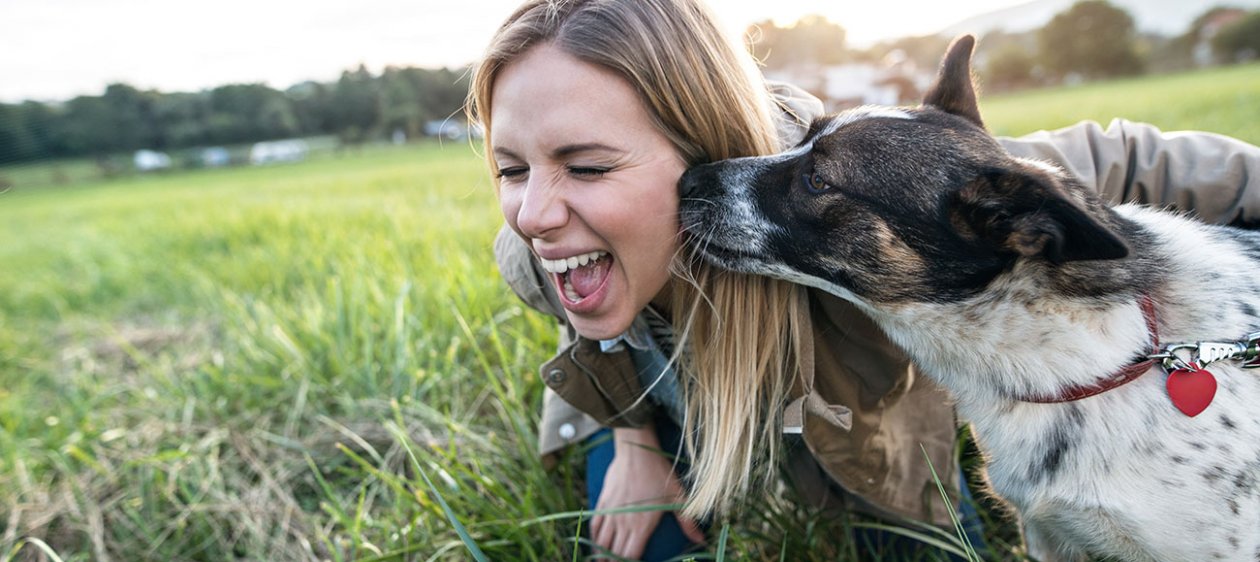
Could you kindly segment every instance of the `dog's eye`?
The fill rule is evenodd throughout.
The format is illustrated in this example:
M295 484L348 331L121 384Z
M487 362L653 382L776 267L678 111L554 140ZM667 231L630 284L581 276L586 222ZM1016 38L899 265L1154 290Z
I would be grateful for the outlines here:
M821 175L816 172L812 172L805 175L804 180L808 191L815 194L823 192L827 190L831 187L824 179Z

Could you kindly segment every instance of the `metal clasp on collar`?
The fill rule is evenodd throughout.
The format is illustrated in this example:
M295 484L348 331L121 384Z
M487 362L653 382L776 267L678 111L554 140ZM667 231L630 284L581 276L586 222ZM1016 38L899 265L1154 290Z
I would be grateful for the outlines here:
M1190 364L1194 362L1198 354L1198 344L1169 344L1162 347L1160 353L1151 354L1146 357L1152 360L1159 360L1165 370L1170 371L1189 368ZM1185 359L1177 353L1187 351Z
M1247 346L1243 356L1244 361L1243 368L1260 368L1260 332L1254 332L1246 336L1246 342Z
M1210 364L1225 360L1244 360L1242 368L1260 368L1260 332L1254 332L1246 336L1243 340L1234 342L1199 342L1192 344L1170 344L1162 347L1160 353L1148 355L1147 359L1160 360L1164 368L1169 371L1180 369L1201 369Z

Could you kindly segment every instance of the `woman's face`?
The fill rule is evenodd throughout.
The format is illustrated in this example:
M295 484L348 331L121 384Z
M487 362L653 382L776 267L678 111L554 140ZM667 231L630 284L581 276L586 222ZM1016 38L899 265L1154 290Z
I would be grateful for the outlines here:
M502 70L493 87L491 116L491 149L500 171L499 201L508 225L526 241L548 272L572 325L583 337L607 340L625 331L639 312L658 295L663 295L670 276L667 268L678 246L677 183L686 165L667 138L654 127L647 109L627 80L607 70L581 61L546 43L532 48Z

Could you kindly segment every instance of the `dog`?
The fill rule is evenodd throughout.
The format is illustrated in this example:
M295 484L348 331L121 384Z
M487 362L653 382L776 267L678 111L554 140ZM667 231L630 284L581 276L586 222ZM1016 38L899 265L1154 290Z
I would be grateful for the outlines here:
M693 167L680 179L682 229L688 242L706 261L725 269L776 277L820 289L854 303L874 320L926 375L950 391L986 457L988 485L1020 514L1030 554L1043 561L1100 558L1130 561L1260 561L1260 370L1256 370L1260 329L1260 233L1198 223L1172 212L1133 205L1107 206L1077 180L1051 164L1011 156L983 129L969 68L974 39L964 35L951 44L936 79L919 108L863 107L819 118L799 145L778 155L727 160Z

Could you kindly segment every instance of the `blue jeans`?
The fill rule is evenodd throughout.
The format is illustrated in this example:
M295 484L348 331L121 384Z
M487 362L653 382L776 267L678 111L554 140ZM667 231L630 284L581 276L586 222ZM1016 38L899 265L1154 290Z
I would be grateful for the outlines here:
M646 562L661 562L672 559L696 549L699 545L691 542L684 534L675 515L671 512L663 515L657 527L651 535L641 559ZM602 490L605 476L615 454L615 447L610 430L606 428L588 438L587 443L593 447L587 452L586 483L588 495L588 509L594 510ZM658 418L655 423L656 431L662 451L680 456L679 467L685 468L682 455L681 438L681 430L673 423L666 418Z
M885 560L916 559L929 551L929 547L909 537L886 531L855 527L850 538L861 553L869 553ZM646 562L661 562L679 557L698 548L697 544L690 542L683 533L675 516L671 513L666 513L649 539L642 560ZM603 429L587 439L589 450L587 454L586 481L588 496L588 509L594 510L603 488L605 476L615 454L615 445L609 429ZM977 552L983 554L987 548L982 533L982 524L965 481L962 470L958 470L963 498L958 513L966 535ZM655 420L656 432L663 451L680 456L679 467L685 468L681 439L681 430L669 419L662 416ZM950 562L964 559L951 555L945 555Z

